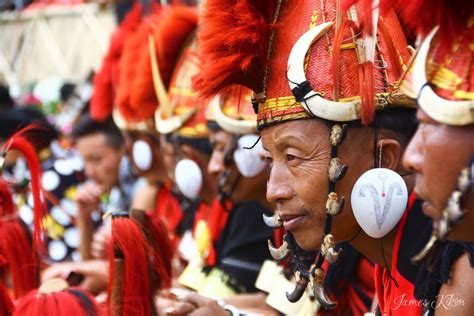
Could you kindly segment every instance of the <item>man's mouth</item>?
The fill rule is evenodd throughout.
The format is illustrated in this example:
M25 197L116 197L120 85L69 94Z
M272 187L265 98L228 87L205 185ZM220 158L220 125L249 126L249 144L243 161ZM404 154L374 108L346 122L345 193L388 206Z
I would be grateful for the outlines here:
M293 215L285 214L280 214L280 217L283 222L284 227L286 231L290 231L294 230L303 224L305 219L306 219L306 215L304 214Z

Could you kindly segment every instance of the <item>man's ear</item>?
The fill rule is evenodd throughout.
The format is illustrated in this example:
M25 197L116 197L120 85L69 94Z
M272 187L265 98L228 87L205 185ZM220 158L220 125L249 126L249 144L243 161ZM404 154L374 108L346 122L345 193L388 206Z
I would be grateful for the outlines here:
M183 158L188 158L186 159L196 160L197 157L196 156L195 149L194 149L190 146L186 144L185 144L181 146L181 151L183 155L182 159Z
M376 167L380 167L390 169L396 172L398 172L402 166L401 167L403 153L401 145L397 140L389 138L384 139L380 139L377 143L376 163Z

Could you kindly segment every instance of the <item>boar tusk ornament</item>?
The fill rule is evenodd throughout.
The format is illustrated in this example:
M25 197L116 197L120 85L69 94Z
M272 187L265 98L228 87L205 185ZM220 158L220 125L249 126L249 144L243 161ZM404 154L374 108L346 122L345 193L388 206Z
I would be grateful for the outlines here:
M274 228L278 228L283 227L283 222L277 213L276 213L272 216L268 216L264 214L262 214L263 220L268 227Z
M288 256L290 252L287 241L283 241L283 243L279 248L275 248L270 240L268 240L268 245L269 251L271 255L275 260L279 261L284 259Z

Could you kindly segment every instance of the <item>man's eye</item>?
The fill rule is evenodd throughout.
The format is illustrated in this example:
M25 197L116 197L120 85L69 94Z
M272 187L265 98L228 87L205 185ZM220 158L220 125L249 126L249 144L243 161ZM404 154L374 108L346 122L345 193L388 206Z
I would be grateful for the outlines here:
M264 159L268 164L271 164L273 162L273 158L268 156L265 156Z
M297 157L293 155L289 154L286 154L287 161L292 161L296 159Z

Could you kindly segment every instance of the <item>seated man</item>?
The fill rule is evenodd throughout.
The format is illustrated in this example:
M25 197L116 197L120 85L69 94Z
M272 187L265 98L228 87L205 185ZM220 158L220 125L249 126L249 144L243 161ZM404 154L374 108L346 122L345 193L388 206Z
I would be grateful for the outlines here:
M72 134L78 151L84 162L84 169L87 180L78 190L75 200L78 211L77 219L80 232L80 254L83 260L92 259L91 246L92 233L101 221L101 215L110 210L129 209L131 198L137 188L144 184L140 181L136 182L136 177L131 171L128 160L125 155L125 148L124 139L120 131L116 126L111 117L103 122L93 120L89 114L85 114L75 127Z

